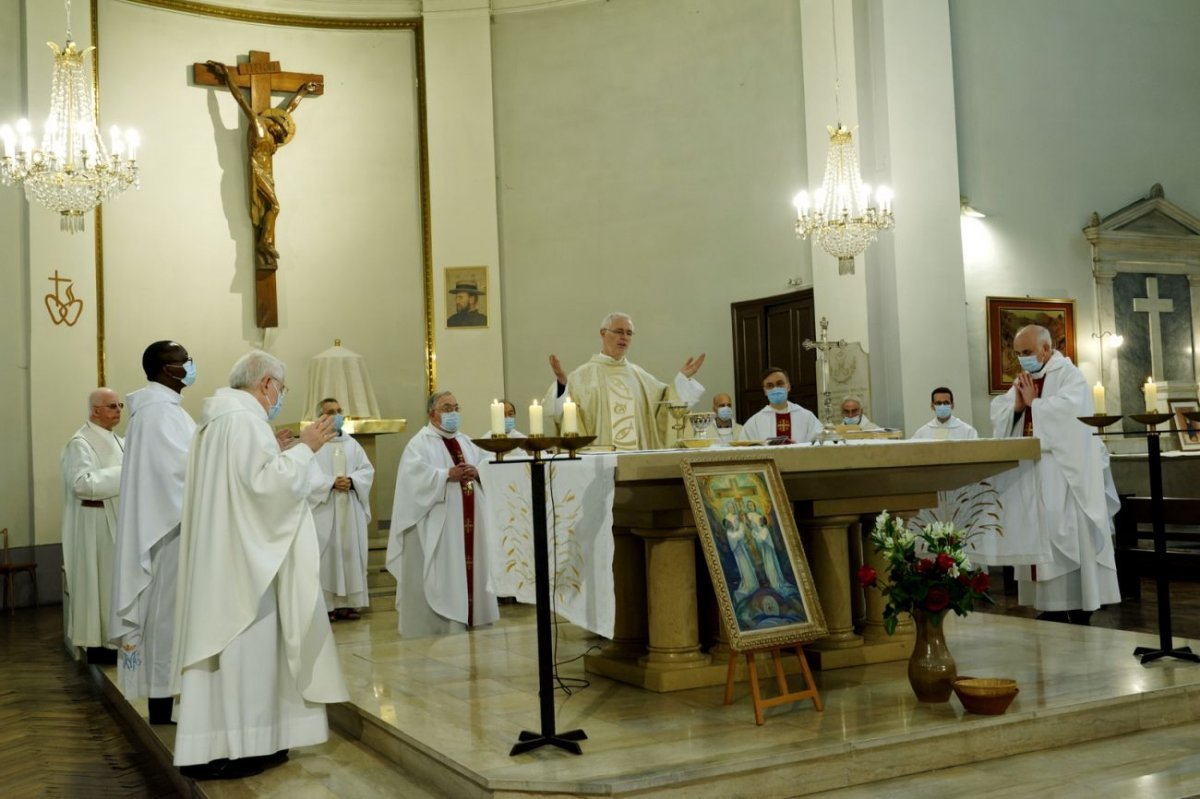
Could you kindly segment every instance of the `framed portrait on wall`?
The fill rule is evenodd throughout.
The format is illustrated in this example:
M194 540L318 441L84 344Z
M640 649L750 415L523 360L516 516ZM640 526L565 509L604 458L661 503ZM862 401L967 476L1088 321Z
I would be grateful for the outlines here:
M732 460L687 462L680 464L699 536L716 595L722 622L732 650L741 651L800 644L826 635L827 628L777 465L771 460Z
M1076 363L1075 300L1030 298L986 297L987 324L988 382L990 393L997 394L1006 392L1021 369L1013 348L1013 338L1019 329L1030 324L1040 325L1050 330L1056 350Z
M1200 421L1193 421L1184 414L1190 412L1194 413L1200 411L1200 404L1195 400L1169 400L1169 407L1172 414L1171 424L1173 430L1177 433L1181 450L1186 451L1200 452Z
M446 308L446 327L451 328L479 328L488 326L487 288L488 270L486 266L468 266L466 267L445 267L444 272L446 289L448 293Z

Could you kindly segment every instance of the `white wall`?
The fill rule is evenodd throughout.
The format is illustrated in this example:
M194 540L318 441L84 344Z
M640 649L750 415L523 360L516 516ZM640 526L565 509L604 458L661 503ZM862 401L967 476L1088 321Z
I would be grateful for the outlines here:
M1091 382L1098 377L1094 298L1089 248L1081 232L1091 212L1109 213L1147 194L1153 182L1161 182L1169 199L1194 213L1200 210L1200 161L1194 156L1200 117L1195 91L1200 74L1200 10L1192 0L1008 0L1002 3L979 0L954 0L950 3L961 187L973 206L988 214L988 219L964 221L964 248L973 398L982 435L987 433L986 402L985 296L1030 296L1075 298L1080 363Z
M598 350L599 320L611 309L632 313L638 332L630 357L663 379L669 379L689 355L706 351L709 358L698 377L712 393L733 388L730 302L788 292L787 280L796 276L811 284L807 245L795 240L792 195L807 184L798 2L790 0L613 0L495 17L493 32L497 150L505 315L505 376L507 392L521 409L553 380L545 359L554 351L570 369Z
M5 388L5 454L0 460L0 526L9 528L11 547L33 544L30 460L29 356L29 288L28 243L25 227L27 210L23 189L0 188L0 283L4 288L0 295L0 382ZM23 7L21 0L0 0L0 124L10 124L27 113L24 100Z

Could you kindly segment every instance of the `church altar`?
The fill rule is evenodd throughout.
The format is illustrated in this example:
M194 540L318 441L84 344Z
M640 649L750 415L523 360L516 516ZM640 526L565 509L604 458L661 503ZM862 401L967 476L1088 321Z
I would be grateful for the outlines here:
M723 684L729 649L719 626L711 584L696 555L697 533L681 476L680 462L774 460L791 499L829 631L828 635L805 647L813 664L822 670L907 659L912 645L911 625L888 637L882 627L882 598L875 592L859 592L851 577L863 559L862 525L883 509L905 516L937 505L937 492L973 483L1040 457L1039 443L1032 439L966 441L865 441L835 445L669 450L584 456L580 461L555 461L552 485L559 508L553 525L560 566L580 560L579 573L557 587L556 610L569 620L612 639L603 652L586 656L586 670L657 692ZM509 470L485 469L480 469L499 553L492 579L516 595L533 589L512 574L520 569L522 547L529 548L528 470L523 470L524 483ZM604 559L611 555L611 584ZM865 561L881 568L868 550Z

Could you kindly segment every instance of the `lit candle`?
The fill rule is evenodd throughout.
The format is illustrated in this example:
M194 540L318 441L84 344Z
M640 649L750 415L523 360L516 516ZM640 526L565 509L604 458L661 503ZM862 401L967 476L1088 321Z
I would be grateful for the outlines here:
M1103 385L1098 381L1092 389L1094 405L1094 415L1105 415L1105 393Z
M529 435L534 436L540 436L544 434L543 421L543 408L535 398L529 408Z
M1145 398L1145 408L1147 413L1156 413L1158 410L1157 395L1157 387L1154 383L1152 377L1148 377L1147 382L1143 387Z
M568 394L564 400L563 407L562 430L562 435L578 435L577 409L576 403L572 402Z
M497 399L493 399L490 408L491 434L494 436L501 436L505 435L504 412L504 404Z

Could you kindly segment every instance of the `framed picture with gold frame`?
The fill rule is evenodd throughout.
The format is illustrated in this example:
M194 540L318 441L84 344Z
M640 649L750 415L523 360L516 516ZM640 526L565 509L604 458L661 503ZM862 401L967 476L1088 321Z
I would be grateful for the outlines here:
M488 283L488 270L486 266L468 266L466 267L445 267L444 272L446 289L448 296L446 307L446 327L451 328L488 328L488 305L487 301Z
M1075 301L1070 299L986 297L987 324L988 382L990 394L1006 393L1021 368L1013 350L1013 338L1019 329L1032 323L1050 329L1055 349L1076 362Z
M1181 451L1190 452L1200 452L1200 422L1193 421L1186 417L1184 412L1195 412L1200 410L1200 404L1195 400L1169 400L1169 407L1172 414L1171 427L1177 433Z
M827 629L779 470L772 460L731 460L682 462L683 477L730 646L735 652L800 644L826 635Z

